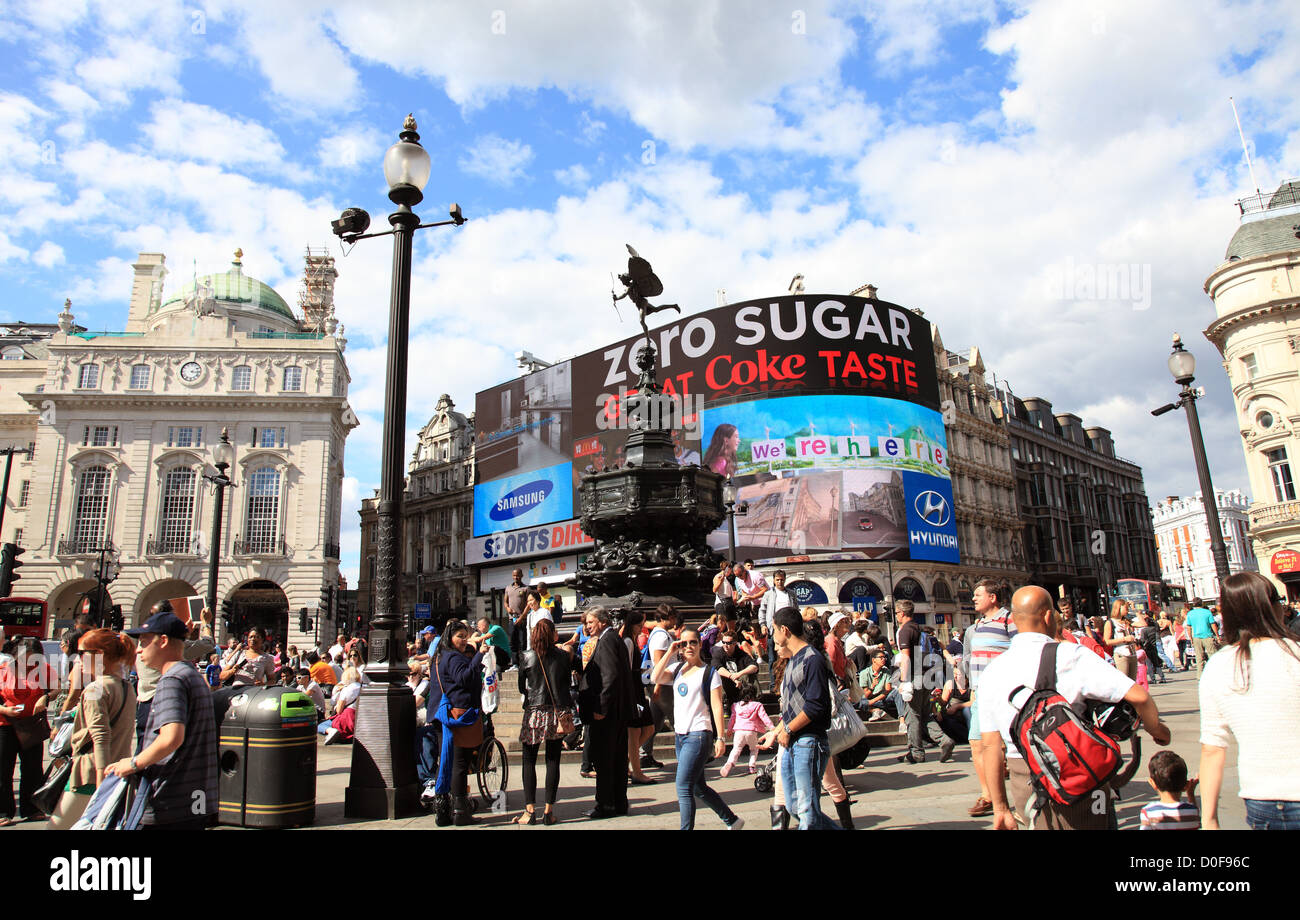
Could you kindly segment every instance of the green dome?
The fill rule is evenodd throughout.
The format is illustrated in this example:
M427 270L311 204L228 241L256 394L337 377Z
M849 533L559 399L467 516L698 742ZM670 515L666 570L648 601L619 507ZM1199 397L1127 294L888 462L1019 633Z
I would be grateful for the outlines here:
M199 276L185 285L160 305L156 312L162 312L176 305L183 305L199 287L208 288L214 301L232 303L262 309L292 321L296 321L294 314L282 297L269 285L242 272L241 251L237 251L236 258L228 272Z

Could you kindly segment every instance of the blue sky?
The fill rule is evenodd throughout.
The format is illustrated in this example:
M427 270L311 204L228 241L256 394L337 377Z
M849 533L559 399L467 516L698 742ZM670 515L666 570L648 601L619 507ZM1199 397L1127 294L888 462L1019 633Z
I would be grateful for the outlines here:
M380 160L411 110L434 165L421 215L436 220L454 199L472 222L418 235L413 295L408 449L443 391L468 412L474 392L512 376L519 348L556 360L629 335L608 305L609 272L623 265L625 240L648 256L685 312L777 292L801 271L811 292L841 292L872 281L885 299L925 311L950 349L979 346L988 366L1022 395L1039 395L1115 432L1118 451L1144 465L1151 498L1196 490L1182 423L1146 414L1175 393L1163 365L1171 332L1181 331L1201 361L1202 412L1218 486L1247 487L1238 432L1219 356L1200 334L1214 314L1202 288L1236 226L1235 199L1252 192L1226 97L1236 96L1265 190L1300 170L1299 11L1294 3L1191 0L996 3L989 0L773 3L712 2L366 3L272 0L175 4L147 0L10 3L0 22L0 263L6 286L3 318L51 322L67 296L79 321L94 328L122 329L136 252L164 251L175 287L196 270L223 270L238 245L246 268L295 303L305 246L335 245L327 224L345 205L365 206L380 223L387 209ZM352 403L363 423L348 440L343 572L356 580L358 500L377 485L390 253L386 241L369 241L338 262L337 314L347 329ZM1149 297L1060 294L1066 266L1121 266L1150 281Z

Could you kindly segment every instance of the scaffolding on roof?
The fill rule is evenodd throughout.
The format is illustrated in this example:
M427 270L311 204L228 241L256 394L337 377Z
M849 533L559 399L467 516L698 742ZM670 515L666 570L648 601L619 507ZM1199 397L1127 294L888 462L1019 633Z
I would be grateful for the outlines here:
M323 334L333 332L329 327L334 315L334 282L338 275L333 258L325 248L315 249L309 246L306 250L303 284L299 294L299 305L303 315L302 325L306 330Z

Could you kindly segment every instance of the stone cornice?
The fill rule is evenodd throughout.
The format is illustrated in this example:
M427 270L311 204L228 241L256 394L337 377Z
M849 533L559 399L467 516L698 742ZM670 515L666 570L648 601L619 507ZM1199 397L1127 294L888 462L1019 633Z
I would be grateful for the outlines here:
M1204 331L1206 338L1222 351L1224 346L1222 340L1232 328L1264 315L1286 312L1300 308L1300 303L1293 297L1282 297L1241 309L1218 319L1207 327Z
M279 394L262 394L238 392L220 393L155 393L144 391L47 391L39 393L18 394L36 408L47 399L64 406L91 409L128 409L156 408L171 412L179 408L222 409L237 406L241 411L250 408L291 410L298 411L303 409L336 410L347 407L347 396L315 395L295 392Z

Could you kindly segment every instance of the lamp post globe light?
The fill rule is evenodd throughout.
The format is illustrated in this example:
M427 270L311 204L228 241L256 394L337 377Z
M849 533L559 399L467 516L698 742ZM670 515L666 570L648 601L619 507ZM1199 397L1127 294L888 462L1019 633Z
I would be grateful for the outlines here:
M1221 526L1196 405L1196 401L1204 393L1192 387L1196 362L1194 356L1186 350L1180 336L1176 332L1173 336L1173 350L1168 359L1168 368L1176 383L1181 386L1178 402L1166 405L1151 411L1153 416L1162 415L1177 408L1183 408L1186 414L1209 533L1212 557L1214 562L1219 588L1230 573L1225 543Z
M204 478L215 486L215 495L209 553L208 579L205 605L212 619L211 636L214 642L217 638L216 621L218 577L225 489L234 485L227 473L234 461L234 447L229 441L227 428L222 428L220 441L213 447L213 463L217 471L215 475L204 474ZM201 624L201 629L207 624Z
M398 141L387 150L382 164L391 200L398 208L388 217L392 230L365 234L371 219L362 208L348 208L331 226L344 243L385 235L394 236L392 280L389 321L380 486L377 508L376 576L369 639L369 660L364 669L370 680L357 700L355 734L349 784L345 794L345 815L358 818L400 818L420 813L419 788L415 768L415 701L406 679L404 619L399 609L400 525L404 484L405 428L410 291L413 237L414 230L466 222L458 205L451 205L449 220L423 224L411 208L421 202L431 169L430 157L420 144L414 115L407 115Z

